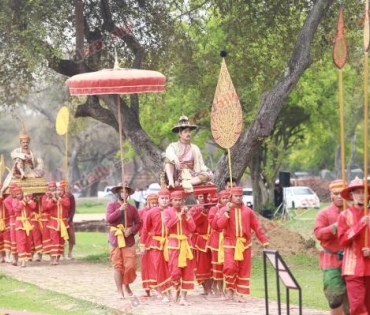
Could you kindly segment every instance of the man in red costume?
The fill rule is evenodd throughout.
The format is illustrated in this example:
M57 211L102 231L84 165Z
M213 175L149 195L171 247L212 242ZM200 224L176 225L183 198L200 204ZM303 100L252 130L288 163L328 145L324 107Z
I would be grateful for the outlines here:
M176 291L176 302L179 298L181 288L181 297L179 303L181 305L188 305L186 298L187 292L194 289L194 263L190 234L195 231L196 227L192 217L189 212L187 207L183 205L184 201L182 191L175 191L171 193L171 201L172 207L168 208L164 211L164 218L165 224L168 230L168 240L169 260L168 264L173 286Z
M70 205L69 197L65 193L65 185L62 181L57 188L56 193L49 193L45 201L45 210L49 212L50 216L47 226L50 230L51 246L50 256L51 254L51 265L58 265L60 258L64 253L64 249L65 241L69 239L67 230L69 226L68 223L68 212Z
M136 278L136 258L135 239L135 235L141 228L142 224L136 207L127 203L127 198L135 192L125 183L121 183L111 189L112 193L116 194L117 200L109 203L107 207L106 216L106 220L110 226L109 236L110 252L110 257L114 270L114 278L119 298L124 298L125 294L129 296L134 295L129 286Z
M149 260L149 256L145 254L145 243L140 243L139 247L140 247L141 256L140 259L141 269L142 285L146 293L146 296L149 297L150 295L150 286L149 279L150 281L149 273L150 265L153 263ZM142 223L143 222L144 223L146 215L148 214L149 210L153 208L154 207L158 206L158 195L154 194L148 194L147 199L146 206L145 206L138 211L139 216ZM139 231L139 235L141 238L142 229Z
M33 228L32 229L32 240L33 248L32 250L36 255L35 261L40 262L42 257L42 244L43 246L42 233L43 226L42 219L42 203L41 198L40 196L36 196L32 199L34 200L36 204L36 208L31 212L31 216L30 220Z
M365 200L365 195L364 180L356 178L341 192L341 196L346 200L350 200L354 203L339 215L338 222L338 236L340 245L343 247L344 253L342 264L342 275L345 279L351 315L370 315L370 251L368 243L370 239L370 216L364 211L365 205L367 208L368 200ZM370 187L367 185L367 196L370 196Z
M15 194L16 196L14 189L19 186L17 184L11 183L8 188L10 193L4 200L4 205L9 215L9 227L10 243L11 257L11 261L12 265L16 266L18 263L18 257L16 245L16 238L15 221L15 217L12 205L13 200L15 199Z
M18 186L14 188L15 197L12 202L12 206L14 213L15 218L16 242L18 257L21 262L21 267L26 267L26 262L31 259L31 232L33 227L30 222L31 211L36 208L36 204L32 198L31 194L24 194L22 188Z
M1 263L6 262L10 262L11 245L10 240L10 221L9 212L7 208L5 207L5 203L1 192L0 199L0 261ZM2 188L2 184L0 182L0 188Z
M65 186L65 192L69 199L70 205L68 211L68 223L69 227L67 231L68 233L68 248L67 259L72 260L73 260L73 249L76 243L75 230L74 223L73 221L76 210L76 201L74 195L71 193L69 185L67 181L65 180L61 180L60 184Z
M199 203L199 205L191 208L190 211L192 215L194 221L196 225L196 230L192 238L194 249L194 255L196 267L195 270L195 276L198 283L202 285L204 292L203 294L206 295L211 294L212 281L211 276L211 251L208 249L207 244L210 235L211 229L208 220L208 212L211 206L204 205L204 194L196 196Z
M209 240L207 245L211 252L212 277L213 281L213 291L217 294L222 297L224 296L223 287L223 271L224 259L223 244L224 236L222 230L218 230L217 221L220 215L220 211L222 207L226 206L227 202L229 201L230 195L229 191L223 190L218 195L219 199L219 203L215 206L210 208L208 215L208 220L211 227L211 232Z
M230 190L231 202L221 209L221 214L217 221L217 229L224 229L224 266L223 271L225 276L226 288L226 297L233 300L235 291L239 296L237 298L239 302L245 302L244 297L250 294L250 289L249 284L251 269L251 262L252 230L265 248L268 246L268 239L255 213L248 207L244 205L242 201L243 191L242 187L234 187Z
M50 255L51 247L50 229L47 226L47 225L49 221L50 214L48 209L46 209L46 200L49 200L48 196L52 196L51 195L56 193L57 187L56 182L54 181L49 181L48 184L48 192L44 194L41 198L42 210L41 214L42 230L42 252L45 256L45 254Z
M167 190L161 190L158 194L158 206L150 209L144 219L141 237L141 242L145 249L144 256L146 256L149 262L148 266L149 286L151 288L155 288L163 297L162 302L166 303L170 302L170 291L172 284L167 262L165 259L166 257L168 261L168 256L167 239L168 235L164 220L164 210L168 207L169 203L170 192Z
M314 229L315 236L320 242L323 249L320 253L320 267L323 271L324 279L324 292L330 308L331 315L342 315L345 309L345 314L349 314L348 309L348 303L346 295L346 289L344 281L341 275L342 255L343 252L339 243L337 235L337 222L339 214L343 211L343 200L340 194L342 190L346 187L346 183L341 179L330 182L329 187L331 204L319 212L316 218Z

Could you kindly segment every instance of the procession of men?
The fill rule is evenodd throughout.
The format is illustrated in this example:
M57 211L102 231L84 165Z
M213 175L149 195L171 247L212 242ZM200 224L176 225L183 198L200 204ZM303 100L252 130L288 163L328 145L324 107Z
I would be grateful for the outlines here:
M51 265L58 265L64 254L65 241L69 244L67 259L73 259L72 252L75 241L73 218L75 211L75 197L69 192L68 183L64 178L57 184L55 180L47 182L44 178L43 160L30 150L30 137L26 131L23 122L19 138L20 147L13 150L11 154L13 166L5 181L0 183L0 263L10 263L15 266L26 267L28 262L33 260L39 262L47 256Z

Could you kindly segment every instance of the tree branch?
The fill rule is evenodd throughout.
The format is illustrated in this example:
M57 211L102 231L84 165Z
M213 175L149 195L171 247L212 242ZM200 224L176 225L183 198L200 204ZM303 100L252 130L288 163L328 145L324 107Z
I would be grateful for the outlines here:
M285 74L279 80L273 90L263 95L260 102L256 119L241 136L238 141L231 150L231 154L232 164L234 167L232 175L239 180L252 159L255 149L263 142L266 137L270 135L276 122L278 116L288 96L291 92L304 72L309 66L311 62L310 55L310 48L312 44L313 38L320 22L332 4L333 0L317 0L313 6L302 28L288 64L288 68ZM221 187L226 177L230 175L223 171L228 169L228 159L226 153L220 158L215 176L217 185Z

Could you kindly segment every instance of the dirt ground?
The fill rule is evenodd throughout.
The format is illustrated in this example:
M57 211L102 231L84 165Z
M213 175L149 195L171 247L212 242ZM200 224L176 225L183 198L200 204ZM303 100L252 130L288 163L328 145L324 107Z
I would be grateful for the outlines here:
M315 245L314 241L305 240L300 234L285 227L278 223L279 222L269 220L259 215L259 220L260 220L265 230L267 231L269 239L269 248L274 249L278 251L282 257L286 256L300 254L304 254L312 256L318 256L319 252ZM253 255L261 255L263 249L260 245L256 239L254 239L253 250Z

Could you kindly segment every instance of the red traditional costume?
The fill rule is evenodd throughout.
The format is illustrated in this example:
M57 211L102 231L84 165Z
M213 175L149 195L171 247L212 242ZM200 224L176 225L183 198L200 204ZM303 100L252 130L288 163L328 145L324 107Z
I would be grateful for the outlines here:
M69 199L70 204L68 212L68 218L67 216L69 228L68 229L68 235L69 239L68 240L69 246L74 246L76 243L75 230L74 223L73 221L76 210L76 201L74 195L68 192L67 194Z
M10 219L8 210L5 206L5 204L3 198L0 198L0 252L10 252L11 248L10 237L10 227L9 223Z
M224 236L223 231L219 229L217 225L217 221L220 215L221 205L219 204L210 208L208 215L208 220L211 228L211 232L209 240L207 245L211 252L212 277L215 281L219 281L223 280L223 267L224 263L223 250L223 244ZM219 194L219 201L225 196L229 197L230 193L226 191L221 191Z
M172 283L176 291L180 290L185 291L194 290L194 262L192 250L192 246L190 238L190 234L194 232L196 228L193 218L189 215L180 214L181 210L180 208L176 209L173 206L164 210L164 218L165 224L168 230L168 235L169 263L168 261L169 270L171 275ZM176 198L182 198L182 192L176 191L171 194L171 199Z
M144 218L141 238L141 242L146 249L146 253L145 255L150 263L148 266L149 283L149 287L158 289L159 292L163 293L167 291L171 288L172 284L167 262L165 259L168 255L167 240L168 235L164 220L164 209L159 206L151 209ZM170 195L169 191L161 190L159 196Z
M42 244L43 246L42 236L43 224L41 218L42 220L42 207L41 198L39 198L35 201L36 203L36 208L32 211L31 216L31 220L30 220L33 227L32 231L32 235L33 251L41 255L42 253Z
M10 243L11 253L14 255L18 254L17 253L16 242L15 221L15 217L13 209L12 204L14 198L13 193L14 195L14 188L18 187L17 186L16 184L11 183L9 186L10 195L5 198L4 201L4 205L9 215L9 229Z
M57 186L55 181L50 181L49 183L48 181L48 186L49 192L42 196L41 200L42 208L41 216L42 228L42 235L43 247L42 245L43 251L42 249L43 254L50 254L51 249L51 245L50 230L47 226L49 221L50 215L49 211L46 207L46 203L47 197L50 193L52 191L56 191Z
M70 204L69 197L65 194L57 198L46 198L44 205L45 205L45 210L50 214L49 220L47 226L50 230L51 247L50 254L52 257L59 256L63 255L64 251L64 245L66 240L68 240L68 234L67 230L69 226L67 218L68 218L68 212Z
M12 202L12 207L14 212L15 218L16 242L16 246L19 259L25 261L29 260L31 257L31 236L32 226L30 222L31 211L36 208L36 203L32 199L27 201L26 199L21 200L14 198ZM19 186L13 189L16 192L21 192L22 190Z
M110 227L109 235L110 251L110 258L114 269L121 272L122 278L122 285L128 285L133 283L136 278L136 262L135 235L140 230L142 223L138 214L136 207L130 204L127 204L127 210L123 211L120 210L121 203L117 201L114 201L108 204L106 214L106 219ZM122 184L114 187L110 190L114 193L119 189L123 187ZM129 195L133 193L132 189L125 185L125 189L130 191ZM128 230L130 235L126 237L123 233Z
M343 180L334 180L329 185L330 196L332 203L327 207L323 209L317 214L314 227L314 232L315 236L320 242L323 249L320 253L320 267L323 271L324 285L324 292L330 308L335 310L340 307L345 307L347 312L347 306L346 289L344 281L341 275L342 255L343 252L337 236L337 223L338 217L343 208L343 200L339 193L345 188L346 184Z
M217 229L224 229L224 267L223 272L225 276L226 290L231 290L243 296L249 295L250 291L251 254L252 238L252 230L254 231L258 239L264 246L268 245L268 239L255 213L248 207L241 203L237 205L232 203L229 214L226 210L226 207L222 207L220 216L217 221ZM235 187L230 191L230 195L237 194L242 195L242 187Z
M370 314L370 257L364 257L362 250L365 246L365 238L370 239L370 230L368 224L361 220L364 216L364 211L363 207L352 205L340 214L338 220L338 236L340 244L343 247L344 253L342 264L342 274L346 283L351 315L363 315ZM344 199L349 200L353 200L352 191L359 189L364 189L363 180L357 178L351 182L347 188L343 190L341 194ZM370 192L369 190L368 197Z
M341 249L336 233L337 227L337 220L340 213L338 207L332 204L319 212L316 218L314 229L314 233L316 237L320 242L323 249L320 253L320 268L324 269L329 268L337 268L341 266L341 262L338 258L338 254Z
M195 274L197 282L200 284L204 283L204 281L211 278L211 251L208 249L207 244L210 236L211 230L208 220L208 214L202 210L204 210L204 206L201 206L201 210L196 213L193 217L196 227L196 232L195 232L197 236L195 240L194 247L197 253L196 258L196 270Z
M150 291L150 288L152 288L156 286L152 284L152 282L150 286L150 271L152 263L149 259L149 255L143 254L145 255L141 255L140 260L141 268L142 286L146 291ZM139 216L142 223L144 223L146 216L148 213L150 209L150 203L153 202L157 202L158 200L158 195L154 194L151 194L147 196L147 205L139 210L138 211ZM140 246L141 246L145 247L145 243L140 242ZM142 229L139 231L139 235L141 238Z

